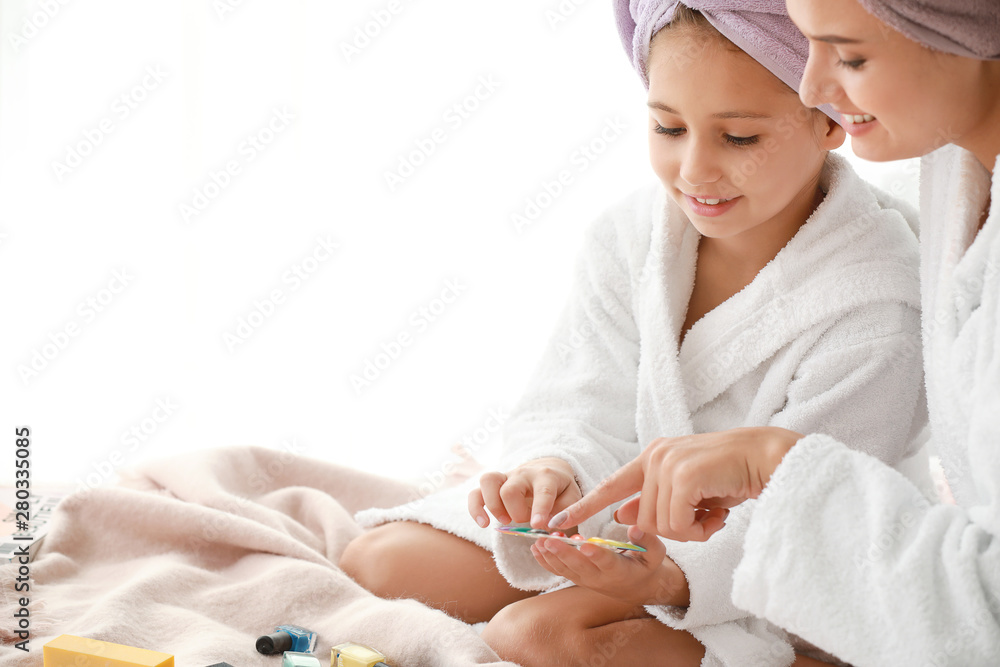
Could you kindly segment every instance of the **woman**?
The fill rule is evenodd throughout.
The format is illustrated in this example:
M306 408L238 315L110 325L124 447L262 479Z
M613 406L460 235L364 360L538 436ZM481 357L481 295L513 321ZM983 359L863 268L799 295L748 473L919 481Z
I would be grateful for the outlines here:
M734 583L733 601L855 665L918 664L990 665L1000 662L1000 272L1000 206L990 207L1000 194L1000 178L996 173L1000 140L1000 4L992 0L941 0L934 4L914 0L786 0L791 17L810 40L810 55L800 94L808 105L828 103L843 114L856 154L872 160L889 160L924 155L921 178L921 255L924 353L932 438L958 505L928 505L916 488L892 469L822 434L805 435L777 428L745 429L659 441L590 494L551 521L551 527L576 525L601 507L641 490L643 494L620 509L618 519L678 540L706 540L725 525L726 508L759 495Z

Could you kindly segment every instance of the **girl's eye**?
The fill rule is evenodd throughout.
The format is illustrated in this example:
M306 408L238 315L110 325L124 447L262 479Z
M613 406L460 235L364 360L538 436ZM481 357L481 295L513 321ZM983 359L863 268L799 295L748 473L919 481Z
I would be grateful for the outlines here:
M684 128L666 128L662 127L658 122L653 130L657 133L666 135L671 136L680 136L684 132Z
M865 59L858 59L847 61L842 59L838 59L838 65L847 69L854 70L860 69L864 65L866 61Z
M737 147L742 147L754 145L759 142L759 137L756 135L748 137L739 137L726 134L724 137L726 142ZM657 122L653 130L657 133L673 137L678 137L682 135L686 132L685 128L664 128Z
M727 142L735 146L742 147L753 145L759 142L759 137L756 135L748 137L739 137L728 135L724 135Z

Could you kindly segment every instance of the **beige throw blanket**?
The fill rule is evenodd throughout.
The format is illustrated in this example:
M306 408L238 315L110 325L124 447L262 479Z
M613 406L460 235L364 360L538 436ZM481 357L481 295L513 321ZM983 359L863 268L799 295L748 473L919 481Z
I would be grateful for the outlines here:
M13 616L24 593L15 592L16 565L0 566L0 619L0 666L42 666L42 645L59 634L67 633L171 653L179 667L203 667L223 660L237 667L275 667L281 660L255 652L254 640L280 624L296 624L318 632L317 655L328 665L331 646L348 640L368 645L386 654L391 665L402 667L484 665L505 666L470 626L411 600L384 600L367 593L335 566L346 544L361 531L351 516L362 508L392 506L414 498L414 489L404 483L276 450L235 447L161 460L132 469L119 486L77 492L60 503L50 532L31 566L30 653L16 649Z

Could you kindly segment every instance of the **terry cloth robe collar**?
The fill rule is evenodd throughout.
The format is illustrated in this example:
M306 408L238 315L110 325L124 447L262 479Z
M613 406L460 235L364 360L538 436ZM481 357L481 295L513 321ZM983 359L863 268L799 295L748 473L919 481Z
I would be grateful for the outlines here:
M658 406L658 410L640 410L640 414L655 415L657 421L644 430L651 435L684 435L693 433L690 416L774 356L776 352L819 323L876 301L895 301L915 307L919 305L913 282L913 267L894 253L878 263L879 280L871 280L871 247L856 242L861 235L893 233L878 228L884 211L875 198L859 198L853 195L864 184L840 155L830 154L820 184L828 195L801 229L748 286L698 320L687 333L679 349L676 344L693 288L699 234L662 190L656 205L673 207L669 215L653 218L662 221L654 228L652 249L660 248L667 260L649 257L642 275L653 277L644 285L641 317L648 319L665 318L665 326L647 322L644 331L667 330L673 337L674 344L663 343L658 355L651 355L648 347L641 350L640 375L646 363L649 394L640 391L640 402ZM816 285L830 285L832 281L849 289L818 291ZM856 265L864 263L866 271L858 274ZM663 347L675 351L675 356L663 353ZM669 303L666 313L658 304ZM683 291L670 296L669 290Z
M639 295L638 316L640 331L664 331L668 338L653 346L640 344L639 377L648 376L656 380L646 383L646 390L638 393L638 414L656 415L657 422L648 432L675 435L686 435L694 433L686 390L686 383L679 362L677 344L694 284L698 246L700 235L668 197L664 189L660 188L654 197L651 219L655 221L649 253L642 271L633 285L633 292ZM667 215L663 215L668 206L674 209Z
M968 482L975 452L968 451L969 431L974 403L965 392L955 390L966 385L969 378L976 377L975 368L984 364L974 353L986 347L967 344L981 336L984 322L997 322L995 313L980 312L984 293L1000 281L1000 268L990 256L996 249L1000 235L1000 180L994 179L973 154L955 146L948 146L924 158L922 175L928 182L922 193L921 209L931 213L921 246L921 274L923 301L923 331L928 394L933 439L954 497L964 506L975 506L981 502L979 490ZM991 180L997 180L992 186L992 212L980 231L981 214L990 198ZM986 310L994 309L996 304L988 303Z

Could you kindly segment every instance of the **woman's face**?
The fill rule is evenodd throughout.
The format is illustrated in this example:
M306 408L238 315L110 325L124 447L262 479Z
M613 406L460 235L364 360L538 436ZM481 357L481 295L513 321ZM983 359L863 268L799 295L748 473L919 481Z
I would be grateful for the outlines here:
M857 0L786 0L789 15L810 42L809 58L799 94L805 104L812 106L828 103L843 116L845 128L852 137L852 150L862 158L879 161L918 157L949 143L965 145L974 141L987 124L993 105L984 93L997 85L990 82L981 61L935 52L909 39L868 13Z
M688 27L659 31L652 41L649 63L650 163L667 191L703 237L742 239L749 243L776 230L797 229L811 212L827 151L840 145L845 137L839 127L818 111L805 107L796 95L762 65L714 36Z

